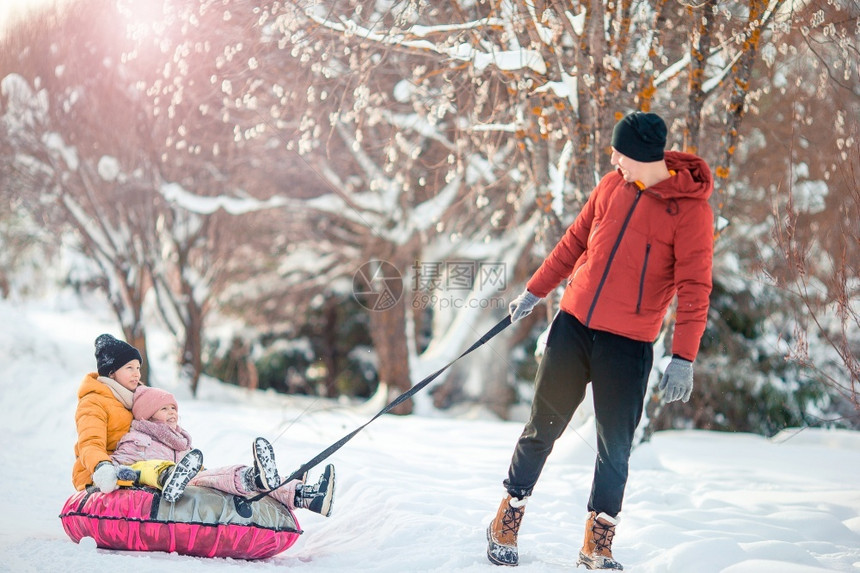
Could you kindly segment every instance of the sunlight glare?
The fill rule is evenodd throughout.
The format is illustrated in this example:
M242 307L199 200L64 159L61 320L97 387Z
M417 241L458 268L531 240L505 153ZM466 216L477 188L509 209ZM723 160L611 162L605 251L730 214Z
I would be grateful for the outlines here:
M0 0L0 37L4 36L6 31L13 26L25 22L32 11L37 8L41 8L45 6L58 4L61 0Z
M163 25L164 15L164 9L163 2L159 0L148 0L144 1L136 0L120 0L117 4L119 11L128 21L129 29L133 38L138 38L145 35L153 33L160 33L160 29Z

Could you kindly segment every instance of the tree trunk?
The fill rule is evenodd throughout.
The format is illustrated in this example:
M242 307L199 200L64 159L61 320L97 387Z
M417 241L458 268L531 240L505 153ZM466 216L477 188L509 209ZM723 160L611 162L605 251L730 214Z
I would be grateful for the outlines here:
M323 319L326 327L322 333L323 344L324 350L321 358L326 367L326 371L324 383L325 387L325 395L328 397L335 397L339 395L339 390L337 386L337 380L339 373L339 345L337 339L338 333L337 329L338 323L338 307L339 301L335 298L328 298L325 303L325 307L323 311Z
M190 300L186 307L188 314L188 324L185 325L185 337L182 360L182 369L188 377L192 395L196 397L200 376L202 372L202 336L204 312L196 303Z
M692 21L699 23L695 26L695 32L690 43L690 73L688 99L688 108L684 136L684 150L690 153L698 154L701 126L701 117L705 96L702 88L706 73L707 58L711 50L712 29L714 20L707 10L702 10L700 14L696 13L692 7L687 9L692 16L699 16Z
M406 337L406 303L402 295L397 303L384 310L370 310L370 333L378 360L378 375L380 384L387 384L389 388L389 401L401 393L411 388L409 358ZM400 414L410 414L414 408L411 400L407 400L393 409L391 413Z
M510 407L517 401L517 392L514 384L511 369L507 360L500 360L498 354L491 352L486 352L483 358L482 370L486 381L481 401L488 409L504 420L510 419ZM502 334L495 343L498 348L504 349L505 355L509 356L514 346L512 342L521 340L521 335L512 333Z

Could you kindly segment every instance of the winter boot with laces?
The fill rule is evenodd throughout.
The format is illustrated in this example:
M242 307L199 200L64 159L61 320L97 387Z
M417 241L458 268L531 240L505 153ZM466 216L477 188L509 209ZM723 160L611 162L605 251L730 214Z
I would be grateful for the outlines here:
M280 478L275 461L275 456L273 448L269 441L261 437L254 439L252 450L254 462L253 471L253 478L255 487L259 491L268 491L280 486Z
M519 499L508 494L502 501L494 518L487 529L488 546L487 555L490 562L497 565L516 566L518 562L517 536L528 498Z
M177 463L167 468L159 474L158 480L162 490L161 498L169 503L175 503L183 494L186 487L192 478L194 478L201 469L203 461L203 456L201 451L197 449L192 449Z
M577 566L581 564L590 570L623 570L623 566L613 559L611 548L615 532L615 527L619 521L605 513L599 513L592 511L586 523L584 542L579 555Z
M316 485L310 486L303 483L296 486L295 501L295 507L307 509L313 512L318 513L326 517L330 516L332 510L335 484L335 473L333 464L328 464Z

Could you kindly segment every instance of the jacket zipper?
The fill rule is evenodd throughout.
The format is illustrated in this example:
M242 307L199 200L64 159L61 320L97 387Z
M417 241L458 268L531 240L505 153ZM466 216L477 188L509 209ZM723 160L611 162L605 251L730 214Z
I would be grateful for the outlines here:
M586 318L585 326L590 327L592 316L606 280L613 261L634 211L641 197L642 193L642 189L638 189L633 204L632 204L608 258L607 263L600 281L597 288Z
M644 261L640 279L637 301L636 308L636 314L640 314L642 298L643 298L644 285L645 281L645 276L648 264L650 254L651 244L646 244L646 249Z

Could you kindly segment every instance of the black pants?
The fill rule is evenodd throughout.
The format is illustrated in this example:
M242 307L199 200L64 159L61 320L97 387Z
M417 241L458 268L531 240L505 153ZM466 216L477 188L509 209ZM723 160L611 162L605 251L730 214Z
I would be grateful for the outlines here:
M556 317L551 326L546 349L536 376L534 398L529 419L518 441L504 485L510 494L519 497L530 496L556 440L561 436L584 397L587 385L591 380L597 431L598 449L588 510L615 516L620 512L628 474L628 465L634 432L641 418L648 377L653 361L653 343L637 341L621 336L584 327L574 316L562 311Z

